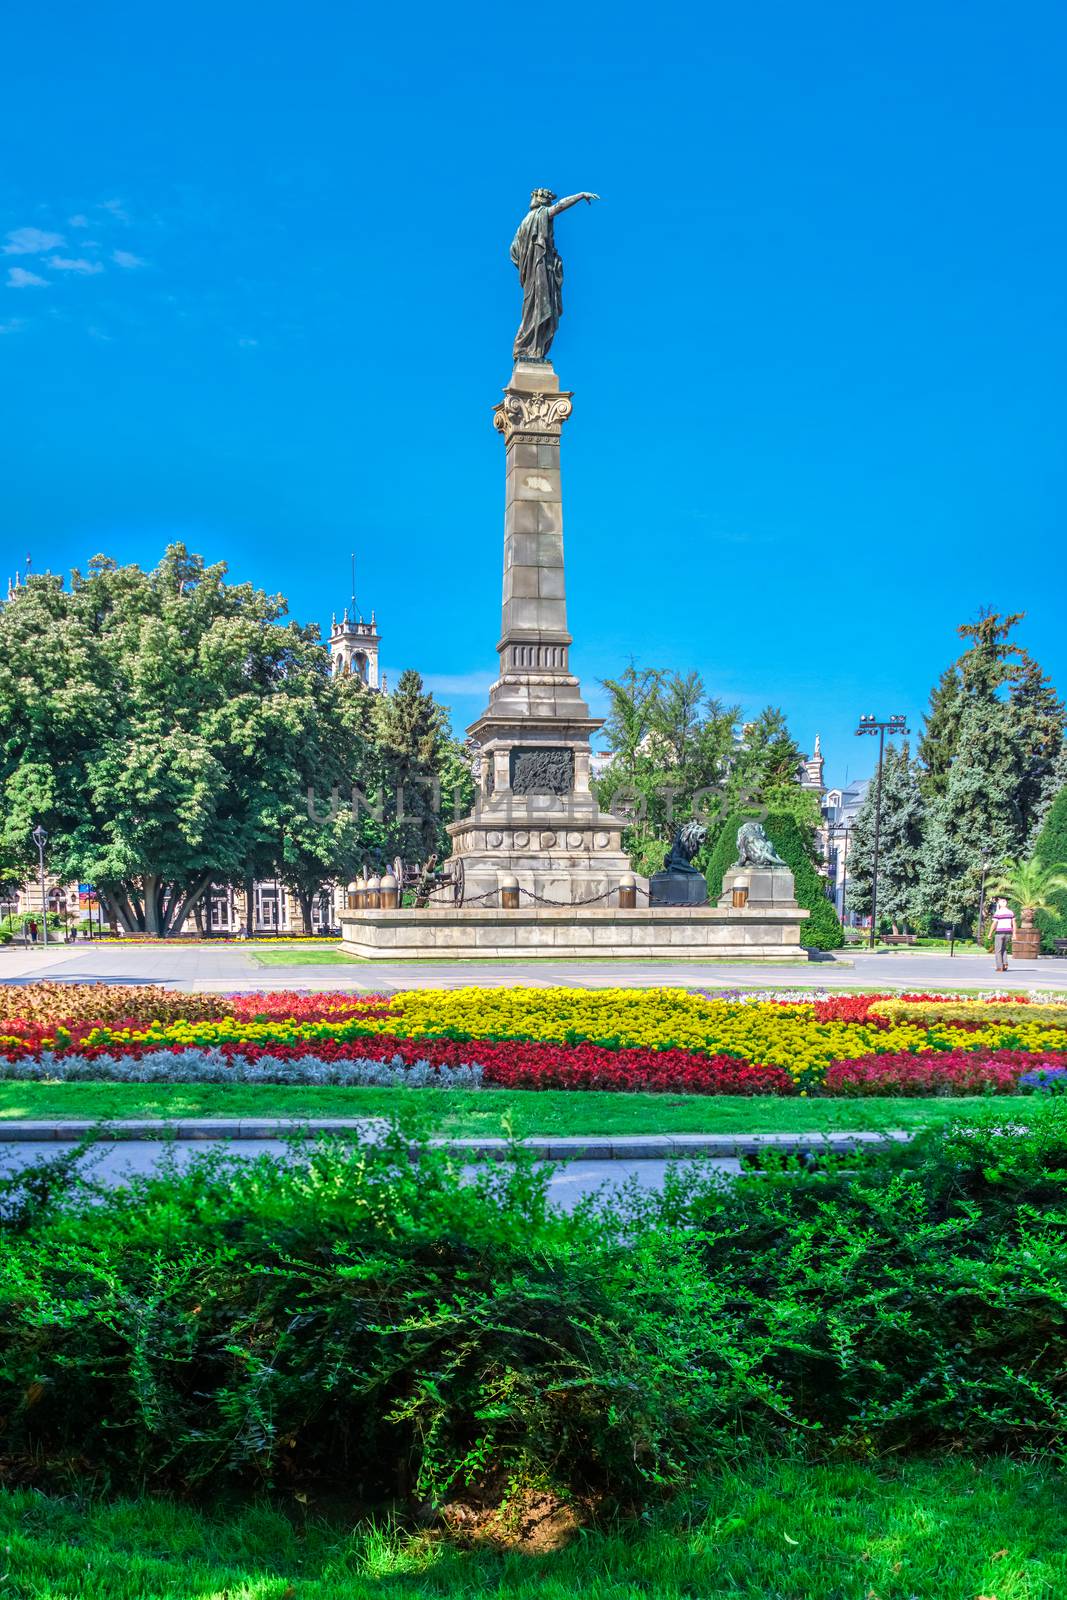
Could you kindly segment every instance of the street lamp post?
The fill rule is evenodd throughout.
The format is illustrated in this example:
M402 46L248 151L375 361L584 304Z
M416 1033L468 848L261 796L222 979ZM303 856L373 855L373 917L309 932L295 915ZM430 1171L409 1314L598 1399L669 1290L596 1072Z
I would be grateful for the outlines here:
M48 835L42 824L38 824L31 836L36 844L39 856L40 885L42 906L43 941L46 947L48 943L48 910L45 883L44 848Z
M879 863L882 780L885 734L907 734L906 719L902 714L893 715L887 720L879 720L872 714L861 715L856 735L879 735L879 754L876 780L875 825L872 872L872 897L869 948L873 950L876 940L878 872Z

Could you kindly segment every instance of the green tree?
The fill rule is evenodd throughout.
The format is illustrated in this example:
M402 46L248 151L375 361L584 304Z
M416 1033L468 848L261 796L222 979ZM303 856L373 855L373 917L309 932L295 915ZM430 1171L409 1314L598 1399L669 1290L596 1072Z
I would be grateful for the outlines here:
M1013 636L1024 614L987 611L958 630L967 647L935 689L919 751L924 770L921 780L928 807L923 857L921 897L926 913L959 923L972 921L978 909L983 862L1002 862L1023 853L1055 788L1057 758L1063 742L1064 709L1047 677Z
M287 804L321 778L321 762L343 758L327 737L331 688L328 658L315 629L286 621L283 597L227 582L224 564L212 565L175 543L152 573L97 557L65 587L60 576L37 576L0 611L0 719L6 732L0 759L4 814L1 845L24 871L31 866L27 836L38 819L49 832L49 867L62 878L93 881L105 899L109 913L126 929L165 935L178 932L212 882L239 882L270 875L281 854L281 823Z
M974 921L980 903L983 862L1000 863L1017 853L1023 841L1017 803L1019 780L1018 748L1011 739L1010 709L1000 701L970 698L963 713L958 744L945 793L928 807L920 880L920 902L925 914L960 925Z
M1026 860L1005 862L990 886L991 895L1004 896L1019 910L1022 928L1033 928L1036 913L1049 913L1057 911L1062 897L1067 891L1067 860L1047 863L1037 856Z
M734 745L734 731L739 711L708 695L700 675L638 670L633 664L618 679L605 682L612 698L606 733L614 760L593 786L599 805L632 820L623 837L636 870L645 874L658 869L680 822L719 808Z
M603 735L621 777L633 782L644 749L652 732L657 702L664 673L654 669L639 669L632 661L619 678L603 680L602 685L610 695L610 707L603 731Z
M382 802L382 760L373 735L378 696L355 675L330 676L314 725L305 729L299 749L288 752L287 777L275 789L275 805L266 816L280 847L274 872L298 899L305 929L311 931L313 901L329 882L354 878L365 862L384 860L385 830Z
M1018 766L1017 804L1019 825L1025 836L1031 835L1059 786L1053 772L1067 731L1067 713L1050 680L1031 655L1011 637L1025 614L1000 614L989 610L958 630L968 649L946 670L933 692L918 750L924 794L929 801L942 797L947 791L952 764L959 749L964 711L975 702L1008 704L1013 712L1009 728Z
M1034 844L1032 859L1045 867L1054 868L1067 861L1067 786L1063 786L1056 796L1045 816ZM1043 948L1051 953L1056 939L1067 939L1067 893L1054 890L1051 897L1054 904L1048 909L1038 911L1035 920L1041 931Z
M789 731L785 714L780 708L768 706L752 721L744 725L730 765L728 791L732 803L766 805L771 795L785 787L799 787L798 777L802 753Z
M1052 763L1042 797L1035 808L1035 813L1027 843L1031 854L1053 804L1057 798L1067 785L1067 736L1062 741Z
M959 718L962 710L962 677L958 663L953 663L943 674L930 695L929 707L918 746L918 757L921 769L923 790L926 798L932 800L944 794L957 742Z
M810 862L816 860L815 837L820 817L817 797L799 786L801 754L781 710L769 706L739 731L740 709L708 694L700 674L638 669L632 662L620 678L604 682L612 701L606 731L614 760L593 786L599 805L630 819L623 841L636 871L645 874L657 870L679 824L694 816L706 822L714 835L729 811L751 804L794 816Z
M879 924L889 923L895 933L903 926L913 926L923 912L920 887L925 811L917 764L911 758L908 742L898 747L892 744L886 748L883 766L879 839L878 910ZM875 815L877 784L873 778L857 814L848 856L849 879L846 898L847 909L869 917L872 903Z
M394 692L379 699L376 721L376 736L381 756L384 791L385 859L390 862L395 854L407 860L423 861L434 853L447 853L442 775L448 763L456 763L448 728L446 712L424 688L421 676L411 669L401 674Z
M1025 654L1009 690L1013 735L1020 747L1020 782L1017 796L1020 826L1027 841L1034 840L1042 819L1065 780L1064 765L1065 729L1067 722L1064 705L1049 679L1032 657Z

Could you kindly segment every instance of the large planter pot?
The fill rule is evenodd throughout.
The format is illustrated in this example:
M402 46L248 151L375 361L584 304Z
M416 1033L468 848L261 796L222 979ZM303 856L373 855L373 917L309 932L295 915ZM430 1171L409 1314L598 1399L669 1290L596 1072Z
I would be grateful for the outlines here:
M1019 927L1012 941L1012 956L1018 960L1035 960L1041 955L1041 937L1040 930L1035 927Z

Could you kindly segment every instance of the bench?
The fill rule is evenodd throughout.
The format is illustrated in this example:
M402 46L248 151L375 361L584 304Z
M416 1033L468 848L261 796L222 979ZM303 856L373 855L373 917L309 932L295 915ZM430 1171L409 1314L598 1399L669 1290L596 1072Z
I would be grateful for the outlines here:
M1067 957L1067 938L1057 938L1053 940L1054 950L1055 957Z
M888 934L880 936L880 942L887 945L914 945L917 940L917 935L910 933L902 934Z

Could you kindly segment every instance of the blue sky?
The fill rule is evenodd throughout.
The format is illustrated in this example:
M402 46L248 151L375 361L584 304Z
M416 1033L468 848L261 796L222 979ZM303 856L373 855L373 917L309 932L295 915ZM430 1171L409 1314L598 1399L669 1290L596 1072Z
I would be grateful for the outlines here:
M1025 641L1067 690L1064 536L1065 213L1067 16L1054 4L733 5L367 6L236 0L171 8L60 2L9 14L1 72L7 157L0 183L0 567L69 568L99 551L151 564L174 536L289 600L294 615L326 623L348 594L349 551L357 550L359 600L377 609L387 670L417 666L466 723L479 711L497 658L504 458L490 415L507 375L520 300L507 246L533 186L600 191L604 201L560 218L566 313L552 356L576 407L564 435L565 530L573 659L590 695L628 660L701 670L712 690L749 711L780 703L803 747L819 729L833 779L869 771L874 746L851 735L858 712L905 710L917 725L931 683L956 650L954 627L984 605L1027 611Z

